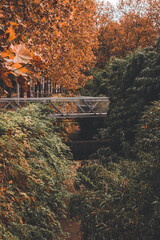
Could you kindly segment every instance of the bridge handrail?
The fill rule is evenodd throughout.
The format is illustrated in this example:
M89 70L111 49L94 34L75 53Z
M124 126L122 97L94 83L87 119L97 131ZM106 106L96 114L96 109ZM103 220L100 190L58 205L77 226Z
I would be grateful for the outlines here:
M28 103L38 102L51 104L53 109L53 114L50 114L49 118L66 118L93 117L102 117L108 114L107 113L107 112L109 104L109 98L107 97L97 97L81 96L77 96L75 97L47 97L25 98L0 98L1 107L5 109L10 108L12 108L16 110L17 108L21 108Z
M0 98L0 102L4 102L8 101L6 102L13 101L22 101L20 102L27 101L45 101L49 100L58 101L65 101L63 100L67 101L80 100L97 101L107 101L110 99L107 97L94 97L84 96L86 97L82 96L77 96L79 97L41 97L31 98L33 97L29 98Z

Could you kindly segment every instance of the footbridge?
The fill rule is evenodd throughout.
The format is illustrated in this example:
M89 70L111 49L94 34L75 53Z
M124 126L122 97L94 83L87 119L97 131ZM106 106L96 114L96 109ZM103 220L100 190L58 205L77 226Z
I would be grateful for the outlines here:
M59 97L31 98L0 98L0 107L4 109L12 108L13 109L21 108L27 104L30 103L37 103L35 102L47 103L50 105L53 110L53 114L48 115L51 118L80 118L99 117L103 117L107 115L107 111L109 106L109 98L107 97L93 97L83 96L79 96L77 97Z

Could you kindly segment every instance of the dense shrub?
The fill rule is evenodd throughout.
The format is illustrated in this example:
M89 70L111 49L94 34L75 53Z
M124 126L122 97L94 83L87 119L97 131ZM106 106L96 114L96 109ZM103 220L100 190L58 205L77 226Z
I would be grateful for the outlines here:
M138 131L136 136L135 151L136 152L137 151L138 156L137 156L140 161L148 161L149 163L149 167L148 167L146 175L147 175L147 179L150 183L152 187L153 195L157 197L157 201L154 203L157 204L157 213L159 209L160 211L160 205L159 201L160 197L160 193L159 189L160 183L160 134L160 101L159 101L157 102L156 102L145 111L141 120ZM159 215L160 217L160 213L159 211Z
M95 70L92 72L94 76L92 80L86 84L86 85L82 93L90 95L97 96L101 94L106 95L110 100L110 104L108 114L106 118L105 125L99 131L98 137L105 139L109 139L110 143L98 152L98 156L104 164L109 161L120 161L119 157L128 158L134 158L134 151L131 150L135 140L135 134L138 122L141 117L146 106L148 106L154 101L159 100L160 86L160 42L153 47L142 50L138 50L134 53L130 54L126 57L122 59L113 59L103 70L99 71ZM81 129L85 129L85 125L81 125Z
M53 126L53 120L47 118L50 110L47 106L32 104L16 112L10 111L5 113L1 112L0 119L0 200L0 237L7 240L14 239L50 240L63 239L59 237L62 231L60 221L66 218L66 204L69 194L66 188L66 182L71 175L70 168L71 170L71 155L67 146L63 144L61 140L57 135Z
M159 174L160 168L160 163L159 159L160 153L160 102L157 102L144 113L136 135L135 154L138 158L133 161L129 161L121 159L120 163L108 163L106 167L96 164L86 165L79 169L79 172L76 184L80 189L80 193L72 198L70 204L70 213L73 218L79 217L82 222L81 227L83 234L83 240L136 240L156 240L160 239L160 194L159 190L160 178Z

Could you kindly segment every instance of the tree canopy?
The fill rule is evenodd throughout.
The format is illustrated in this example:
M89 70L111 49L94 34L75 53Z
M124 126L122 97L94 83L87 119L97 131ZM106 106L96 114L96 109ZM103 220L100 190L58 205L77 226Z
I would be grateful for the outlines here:
M127 55L127 53L132 52L139 48L144 48L152 45L156 42L160 29L160 20L158 12L160 5L159 1L147 0L145 1L139 0L132 1L128 0L120 1L116 8L115 6L109 5L102 7L101 13L99 19L99 31L98 40L99 46L97 52L98 62L97 66L102 67L114 56L119 57L123 57Z
M15 79L24 84L26 76L31 76L33 81L40 81L42 76L49 77L52 82L64 87L67 89L77 89L83 86L87 79L87 78L84 74L88 66L92 65L95 58L92 50L96 43L95 4L94 0L77 1L67 0L63 1L59 0L42 0L33 0L24 1L20 0L16 1L13 0L9 1L3 0L0 4L0 24L1 38L0 49L1 61L0 66L1 76L1 80L10 87L12 86L10 74L16 77L20 77Z

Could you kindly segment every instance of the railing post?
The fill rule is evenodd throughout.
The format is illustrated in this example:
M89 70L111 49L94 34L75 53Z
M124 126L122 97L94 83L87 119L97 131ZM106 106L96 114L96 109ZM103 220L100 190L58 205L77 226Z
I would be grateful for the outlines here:
M17 93L18 103L19 105L19 84L17 82Z

